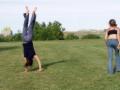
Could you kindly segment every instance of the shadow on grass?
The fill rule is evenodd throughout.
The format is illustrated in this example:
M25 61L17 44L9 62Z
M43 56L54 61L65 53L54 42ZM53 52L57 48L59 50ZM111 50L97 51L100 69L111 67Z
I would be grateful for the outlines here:
M57 64L67 62L63 60L60 61L52 62L45 64L42 65L42 67L44 70L48 68L50 66ZM35 68L30 71L35 71L39 69L38 67Z
M0 52L5 51L11 50L19 48L19 46L9 46L5 47L7 46L3 47L4 46L0 47Z

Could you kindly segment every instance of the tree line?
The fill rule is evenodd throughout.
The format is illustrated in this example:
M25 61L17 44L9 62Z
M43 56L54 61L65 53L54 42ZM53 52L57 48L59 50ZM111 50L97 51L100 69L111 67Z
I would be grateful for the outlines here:
M43 23L36 22L35 25L33 32L33 40L62 40L69 39L67 40L71 39L69 40L74 39L79 39L79 37L73 34L67 35L65 38L64 33L65 29L60 22L56 21L52 22L49 22L47 25L44 21ZM23 34L19 32L15 34L10 33L12 34L5 36L2 34L0 36L0 40L1 42L8 41L22 41L21 35ZM4 28L6 29L2 31L8 31L6 30L11 28L9 28Z

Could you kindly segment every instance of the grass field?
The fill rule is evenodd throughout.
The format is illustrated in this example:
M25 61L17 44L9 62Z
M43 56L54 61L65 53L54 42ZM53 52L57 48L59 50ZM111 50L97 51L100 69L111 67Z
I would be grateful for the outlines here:
M32 67L32 71L27 73L23 73L24 68L23 67L23 62L24 64L22 53L22 43L19 42L15 43L16 42L10 43L0 43L0 90L120 90L120 73L116 73L115 75L109 75L107 72L107 53L105 45L103 40L79 40L75 41L47 41L43 42L43 41L34 42L34 44L37 54L41 57L43 66L45 70L42 72L37 72L36 70L37 66L36 61Z

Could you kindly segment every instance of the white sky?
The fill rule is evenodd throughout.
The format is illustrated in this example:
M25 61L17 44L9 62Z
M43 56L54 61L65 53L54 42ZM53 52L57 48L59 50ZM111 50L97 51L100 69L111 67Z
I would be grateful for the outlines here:
M47 22L56 20L62 23L66 30L73 30L73 31L81 29L102 29L107 27L107 23L109 19L113 18L117 20L117 21L120 26L120 0L0 0L0 30L6 26L10 26L13 30L15 32L17 32L18 29L22 30L23 18L22 13L23 15L25 5L31 6L30 7L31 10L32 8L32 7L36 6L38 7L37 16L37 21L42 22L44 22L43 21L47 23Z

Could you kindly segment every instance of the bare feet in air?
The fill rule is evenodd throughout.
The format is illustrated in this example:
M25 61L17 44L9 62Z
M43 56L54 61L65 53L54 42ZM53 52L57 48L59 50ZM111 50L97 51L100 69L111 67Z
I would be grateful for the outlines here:
M37 10L37 7L34 7L32 14L35 14Z
M25 6L26 14L28 15L29 14L29 10L28 6Z
M34 7L33 11L36 12L37 11L37 7Z

